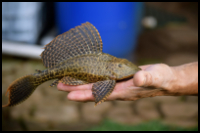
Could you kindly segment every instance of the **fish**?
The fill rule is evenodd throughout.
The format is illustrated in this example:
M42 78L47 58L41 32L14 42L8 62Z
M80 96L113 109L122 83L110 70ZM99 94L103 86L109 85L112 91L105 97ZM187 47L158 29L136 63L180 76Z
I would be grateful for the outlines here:
M49 43L46 46L45 44L44 51L40 54L44 66L48 69L42 70L37 70L36 68L36 73L30 74L17 79L10 84L5 94L9 93L9 100L7 104L1 107L14 106L26 100L35 90L38 86L46 81L50 80L55 79L50 86L55 86L60 82L67 85L81 85L90 83L94 83L92 87L92 95L94 96L95 106L105 101L112 92L115 86L117 81L132 77L133 77L135 73L142 69L137 66L131 62L126 59L118 58L114 56L102 52L103 46L102 40L100 35L97 29L89 22L85 22L80 25L73 28L66 32L61 34L56 37Z

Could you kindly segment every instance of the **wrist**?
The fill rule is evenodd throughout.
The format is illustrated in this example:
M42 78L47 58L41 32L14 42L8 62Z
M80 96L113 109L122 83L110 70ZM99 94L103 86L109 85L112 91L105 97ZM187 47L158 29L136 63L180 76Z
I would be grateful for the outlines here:
M175 95L198 95L198 62L197 65L193 63L188 63L190 64L179 65L181 66L170 67L172 71L174 76L173 75L172 81L173 81L169 89L169 92L174 94Z

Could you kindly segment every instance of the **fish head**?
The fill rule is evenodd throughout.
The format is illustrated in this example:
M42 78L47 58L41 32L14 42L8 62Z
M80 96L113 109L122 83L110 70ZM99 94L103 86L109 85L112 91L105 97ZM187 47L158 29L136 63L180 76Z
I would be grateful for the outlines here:
M134 64L126 59L122 59L118 58L112 63L112 66L110 70L111 70L113 75L115 75L115 79L118 80L120 80L128 78L133 76L137 71L141 70L142 69L138 67Z

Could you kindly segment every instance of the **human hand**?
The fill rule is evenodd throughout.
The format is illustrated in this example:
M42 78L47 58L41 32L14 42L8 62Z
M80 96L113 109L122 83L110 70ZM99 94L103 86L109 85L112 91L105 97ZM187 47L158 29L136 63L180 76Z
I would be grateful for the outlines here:
M107 99L108 100L124 100L128 101L135 100L146 97L150 97L162 95L172 95L170 90L173 88L173 84L176 80L176 76L173 69L167 65L163 64L155 64L153 65L149 65L139 66L142 70L137 72L132 79L126 81L118 82L115 87L113 91ZM94 101L94 98L91 91L93 83L89 84L75 86L71 86L60 83L57 85L58 90L65 91L69 92L68 97L69 100L78 101L83 101L81 102L88 101Z

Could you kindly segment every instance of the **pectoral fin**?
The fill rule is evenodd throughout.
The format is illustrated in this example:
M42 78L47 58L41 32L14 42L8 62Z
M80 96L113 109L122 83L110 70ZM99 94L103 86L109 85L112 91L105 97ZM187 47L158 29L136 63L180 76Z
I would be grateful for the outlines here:
M95 106L103 102L105 101L103 100L106 100L109 95L110 95L113 90L115 86L116 82L115 80L104 80L106 81L101 81L97 82L94 84L93 85L92 89L92 93L95 99Z

